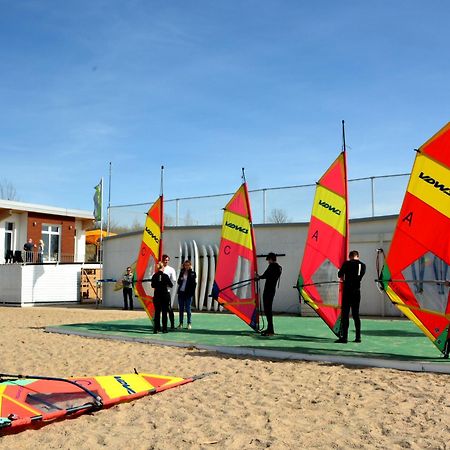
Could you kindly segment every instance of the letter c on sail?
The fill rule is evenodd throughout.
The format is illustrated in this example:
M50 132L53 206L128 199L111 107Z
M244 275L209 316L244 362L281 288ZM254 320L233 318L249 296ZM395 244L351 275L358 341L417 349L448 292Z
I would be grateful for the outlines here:
M228 245L227 244L224 248L224 254L229 255L231 251L231 247Z

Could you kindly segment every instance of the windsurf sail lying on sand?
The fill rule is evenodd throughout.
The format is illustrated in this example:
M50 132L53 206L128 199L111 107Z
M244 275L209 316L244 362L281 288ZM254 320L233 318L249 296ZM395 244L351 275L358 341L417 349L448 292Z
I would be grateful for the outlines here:
M342 291L337 275L338 271L347 257L348 249L348 208L346 154L344 150L327 170L317 183L311 217L297 284L297 288L301 297L325 322L335 334L339 336L341 317Z
M212 293L212 297L227 309L236 315L255 330L259 330L259 299L256 280L257 266L255 241L247 185L245 181L224 208L224 212L221 239Z
M161 260L162 252L163 218L163 195L161 195L155 203L150 208L148 212L144 228L142 240L135 268L135 280L134 289L148 316L153 321L155 310L153 302L153 289L150 282L151 278L155 272L157 262Z
M420 328L444 355L448 357L449 346L450 310L448 279L450 260L450 122L418 150L389 251L379 280L390 299L400 310L405 315Z
M0 374L0 435L8 433L16 433L27 428L40 427L54 421L76 416L104 408L108 408L116 404L133 400L194 381L207 375L205 374L188 378L173 377L151 374L135 374L72 378L32 377L16 375Z

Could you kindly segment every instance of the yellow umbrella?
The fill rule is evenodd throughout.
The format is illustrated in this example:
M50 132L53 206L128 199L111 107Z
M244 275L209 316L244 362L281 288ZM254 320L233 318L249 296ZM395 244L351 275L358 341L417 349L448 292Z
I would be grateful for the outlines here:
M86 231L86 244L89 244L98 245L100 238L100 236L103 236L103 238L116 235L116 233L109 232L109 233L105 230L95 229L97 230L92 230Z

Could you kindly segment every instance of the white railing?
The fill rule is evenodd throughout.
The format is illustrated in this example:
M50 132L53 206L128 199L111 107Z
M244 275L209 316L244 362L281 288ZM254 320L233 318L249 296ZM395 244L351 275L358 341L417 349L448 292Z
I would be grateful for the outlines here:
M54 253L51 257L45 254L39 253L37 250L33 251L23 251L18 250L14 251L8 251L5 256L5 264L13 263L30 264L63 263L76 262L73 254Z

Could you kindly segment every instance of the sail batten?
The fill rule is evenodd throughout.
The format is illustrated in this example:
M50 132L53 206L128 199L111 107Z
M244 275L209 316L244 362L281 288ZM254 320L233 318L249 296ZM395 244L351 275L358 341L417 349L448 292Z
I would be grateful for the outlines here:
M257 266L255 241L247 184L244 182L224 208L223 223L212 297L228 310L236 315L255 330L259 330L259 301L256 280Z
M337 272L347 257L348 249L348 209L346 155L344 150L331 165L318 182L316 188L311 217L298 279L297 286L301 297L325 322L334 333L339 337L342 296L341 286L337 277Z
M390 248L382 271L381 278L385 291L394 305L423 331L442 353L448 356L449 346L450 312L448 277L450 273L450 182L450 122L418 149Z

